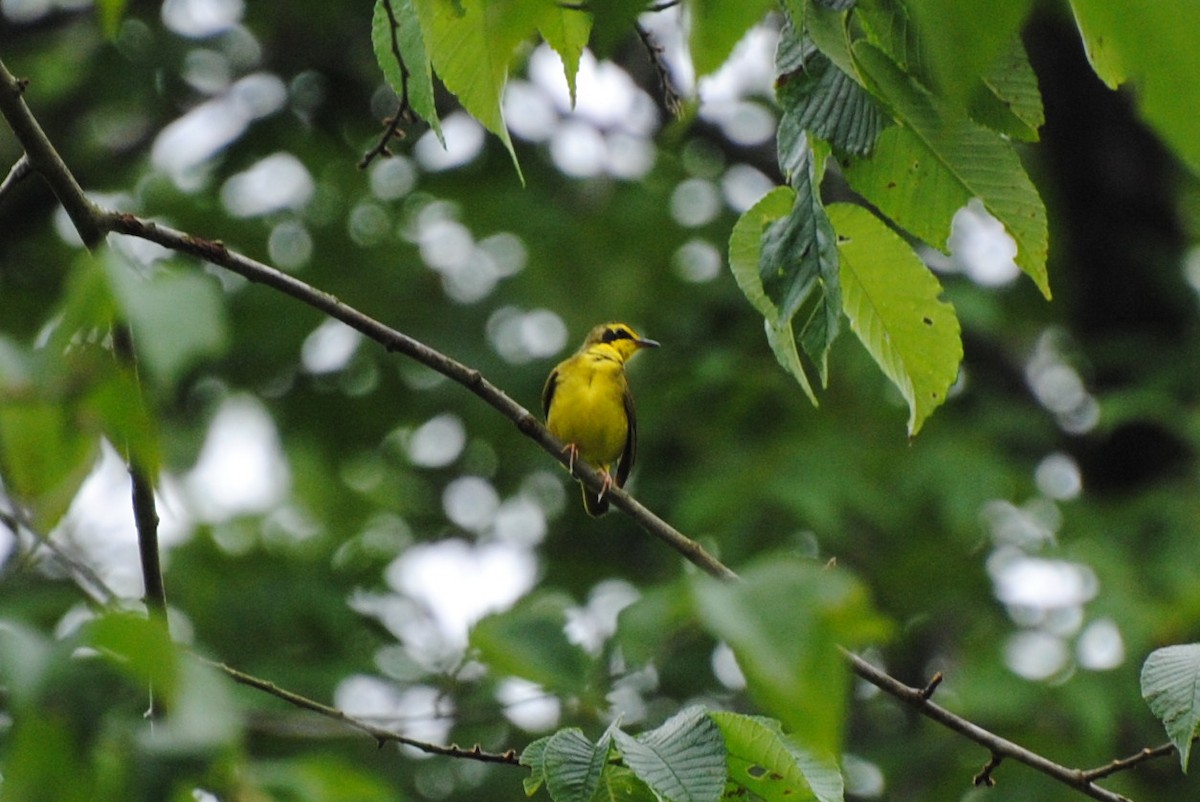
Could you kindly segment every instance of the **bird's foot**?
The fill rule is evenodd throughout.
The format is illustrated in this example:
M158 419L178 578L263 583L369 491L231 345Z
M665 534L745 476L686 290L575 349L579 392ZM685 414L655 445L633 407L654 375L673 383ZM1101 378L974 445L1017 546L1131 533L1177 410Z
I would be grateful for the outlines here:
M615 484L615 478L605 469L600 469L600 473L602 477L602 486L597 498L603 499Z
M574 476L574 463L578 456L579 450L578 446L573 443L567 443L564 447L562 452L568 456L568 471Z

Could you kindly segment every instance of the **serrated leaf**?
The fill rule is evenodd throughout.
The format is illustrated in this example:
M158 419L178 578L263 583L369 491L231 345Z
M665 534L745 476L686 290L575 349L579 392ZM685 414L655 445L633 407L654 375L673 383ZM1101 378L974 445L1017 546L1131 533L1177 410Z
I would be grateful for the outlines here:
M1192 741L1200 724L1200 643L1161 648L1151 653L1143 665L1141 673L1141 692L1151 710L1163 723L1170 739L1179 753L1182 768L1186 773Z
M656 729L633 738L619 730L613 732L625 763L659 798L679 802L717 802L724 788L727 774L724 743L719 730L703 708L694 705L678 713Z
M1008 49L971 95L970 114L974 120L994 130L1023 141L1033 142L1038 140L1040 127L1044 124L1044 113L1036 76L1019 37L1015 37Z
M965 13L959 0L911 0L907 5L916 21L923 51L928 52L934 86L953 103L961 105L983 76L991 72L1010 41L1015 37L1029 9L1030 0L985 0L973 4L970 13Z
M691 23L689 38L689 49L698 79L719 69L728 58L734 47L774 4L773 0L739 0L733 3L726 0L689 0L688 5Z
M383 0L376 0L372 21L372 44L377 63L389 85L399 98L407 95L410 109L429 124L444 147L445 143L436 108L431 65L425 46L419 19L412 0L392 0L390 4L391 14Z
M592 15L583 9L565 8L556 3L547 3L537 23L538 29L545 41L559 56L563 63L565 76L568 85L571 104L573 108L576 101L576 79L582 54L587 45L592 26Z
M801 745L826 758L832 758L840 747L849 677L841 659L840 644L848 648L885 636L889 628L874 612L863 586L844 571L827 571L813 563L777 554L763 559L742 573L743 581L735 585L699 576L692 578L693 597L701 624L717 639L724 640L733 650L746 677L748 694L768 713L780 719Z
M990 213L1002 222L1019 247L1015 263L1032 279L1048 300L1050 295L1046 266L1048 234L1044 205L1009 142L948 107L910 80L883 51L863 41L853 46L860 67L890 105L904 127L887 129L880 137L874 156L868 160L849 159L844 173L852 186L900 225L933 246L945 242L954 212L973 198L979 198Z
M807 135L801 134L796 141L784 142L781 127L779 149L780 164L796 193L793 207L787 216L768 224L762 236L759 269L762 286L768 297L778 310L777 322L791 321L807 304L811 306L798 340L805 352L816 365L823 385L826 380L827 354L838 332L841 312L841 302L836 249L833 232L819 194L819 159L810 145Z
M942 286L906 243L866 209L844 203L829 206L830 219L837 231L844 307L852 329L909 405L908 433L914 437L930 414L945 401L949 387L956 380L963 353L958 319L951 304L941 300Z
M552 691L568 694L582 694L587 682L589 659L581 649L568 641L565 633L566 611L574 602L564 594L541 590L523 599L509 611L487 615L472 628L469 638L471 646L478 650L480 658L497 674L521 677L536 683Z
M554 802L589 802L599 786L611 741L607 734L599 744L592 744L579 728L567 728L554 734L546 745L543 758L547 788Z
M828 58L840 70L858 80L850 51L850 44L847 27L847 14L819 5L813 0L808 0L808 5L805 9L803 27L795 30L803 30L804 38L811 40L818 50ZM777 72L783 72L784 65L777 60ZM781 48L785 39L781 33Z
M501 100L516 46L535 33L537 14L541 4L524 0L411 0L417 10L426 50L434 68L448 90L455 94L466 110L504 144L522 181L521 171L501 109Z
M839 68L810 41L797 39L790 23L782 31L777 62L776 96L781 112L778 135L781 164L786 173L795 169L793 165L784 165L783 160L796 152L799 139L808 131L831 144L835 150L863 155L870 151L878 135L887 121L877 104L863 88Z
M832 763L815 759L810 753L799 748L789 737L784 735L777 721L727 712L712 712L710 716L721 730L728 756L729 779L732 784L768 802L800 802L805 799L821 802L842 802L844 795L842 776Z
M789 187L777 187L744 212L735 225L730 238L729 263L736 282L752 306L763 316L768 342L779 364L796 378L806 395L814 405L818 403L799 356L790 319L781 318L778 309L766 293L759 270L763 232L773 222L787 215L795 203L795 192Z

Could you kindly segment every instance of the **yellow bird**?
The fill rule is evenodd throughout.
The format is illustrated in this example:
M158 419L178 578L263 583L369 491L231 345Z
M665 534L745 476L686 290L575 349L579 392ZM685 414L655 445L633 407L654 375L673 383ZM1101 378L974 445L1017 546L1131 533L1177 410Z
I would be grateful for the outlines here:
M614 322L596 326L588 334L581 348L573 355L556 366L547 379L542 395L542 404L548 430L564 443L572 472L575 459L583 459L604 475L604 487L598 495L583 487L584 506L589 515L597 517L607 512L609 504L604 494L614 485L622 487L627 479L636 457L636 418L633 400L625 370L625 363L641 348L659 346L658 342L640 337L629 325ZM612 463L617 463L615 478L611 472Z

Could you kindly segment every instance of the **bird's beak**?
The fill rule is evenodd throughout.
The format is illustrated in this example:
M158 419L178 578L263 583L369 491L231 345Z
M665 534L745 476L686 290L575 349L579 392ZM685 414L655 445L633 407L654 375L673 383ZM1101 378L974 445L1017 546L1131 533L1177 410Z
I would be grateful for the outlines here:
M634 340L637 346L642 347L649 347L656 348L660 346L660 343L657 341L642 338Z

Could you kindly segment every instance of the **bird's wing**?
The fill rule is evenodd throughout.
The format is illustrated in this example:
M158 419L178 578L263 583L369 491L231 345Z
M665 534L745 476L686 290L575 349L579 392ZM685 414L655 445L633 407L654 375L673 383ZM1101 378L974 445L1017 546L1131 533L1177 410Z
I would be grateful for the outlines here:
M548 377L543 389L541 399L542 407L544 416L548 417L551 404L557 387L559 372L558 368L555 368Z
M624 408L628 422L627 435L624 449L620 457L614 483L619 487L623 487L631 471L636 457L637 441L636 413L632 393L627 385L623 395Z

